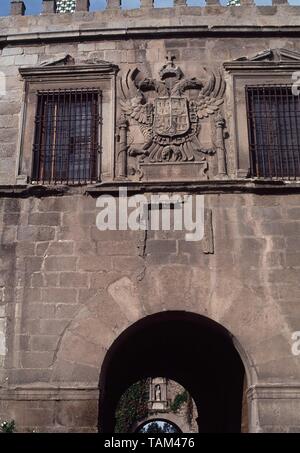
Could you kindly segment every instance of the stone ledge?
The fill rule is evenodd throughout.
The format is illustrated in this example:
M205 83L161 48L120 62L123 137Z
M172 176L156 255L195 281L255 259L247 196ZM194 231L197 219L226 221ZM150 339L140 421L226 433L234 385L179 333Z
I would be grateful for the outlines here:
M32 196L40 197L51 196L59 196L67 194L70 190L72 186L62 185L63 186L57 185L53 185L49 186L43 185L21 185L0 185L0 197L26 198Z
M92 74L93 79L97 75L98 77L104 74L114 74L118 72L119 68L118 66L105 61L101 64L95 64L85 65L87 64L80 65L72 64L64 66L51 66L47 65L34 67L21 67L19 71L22 77L26 79L35 79L39 80L39 77L46 75L48 78L55 77L58 75L62 78L66 76L72 75L72 77L88 75Z
M62 387L53 385L51 386L42 386L40 387L29 384L25 386L11 386L7 388L0 388L0 399L3 400L28 401L39 400L88 400L99 399L99 389L96 383L93 385L89 384L80 386L64 386ZM283 384L277 383L275 384L272 383L268 384L259 384L251 385L247 391L247 395L250 400L259 399L300 399L300 383L291 384L281 383Z
M196 182L195 181L179 182L158 182L138 183L126 181L116 181L112 183L102 183L87 187L85 192L91 195L98 195L106 193L113 194L117 194L120 187L127 187L128 193L167 192L186 192L209 193L269 193L300 193L300 182L271 181L251 180L208 180Z
M271 383L269 384L259 384L253 385L248 388L247 393L248 399L252 400L259 399L300 399L300 383L291 384L281 383L275 384Z
M38 197L61 196L66 195L70 196L75 195L88 195L95 196L103 194L110 194L117 195L120 188L125 187L130 194L136 193L161 192L186 192L209 193L238 193L277 194L300 193L300 181L294 182L285 181L246 179L229 180L206 180L197 182L193 181L177 182L152 182L138 183L130 181L118 181L106 182L90 185L41 185L37 184L33 185L0 185L0 197L21 198L25 198L34 196Z
M3 401L8 400L23 401L46 400L92 400L99 399L99 388L96 386L87 385L83 387L75 386L77 387L60 387L50 386L36 387L28 385L23 387L21 386L0 389L0 399Z
M223 65L226 71L233 72L234 70L235 74L242 74L251 70L259 71L262 70L265 75L266 71L271 72L272 75L280 73L280 71L284 71L289 70L294 71L299 70L300 66L300 61L293 60L291 61L261 61L239 60L241 61L224 62Z

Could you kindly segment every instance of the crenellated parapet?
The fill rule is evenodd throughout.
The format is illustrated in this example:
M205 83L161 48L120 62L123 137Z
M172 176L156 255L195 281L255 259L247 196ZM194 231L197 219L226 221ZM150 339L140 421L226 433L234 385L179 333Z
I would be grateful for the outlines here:
M205 0L205 6L189 6L187 0L173 0L173 7L163 8L164 9L182 8L190 10L199 9L206 15L205 9L220 8L220 10L215 10L213 14L223 14L225 8L234 8L238 7L240 9L252 7L256 8L255 0L228 0L227 5L221 5L220 0ZM56 14L83 12L90 12L90 0L42 0L42 14ZM25 15L26 7L28 4L28 0L11 0L11 15ZM294 6L289 4L288 0L272 0L272 5L257 5L257 9L266 8L268 12L267 14L274 14L274 7L281 5L289 6L294 10ZM122 0L107 0L106 5L102 11L107 10L122 10L124 6ZM146 10L146 14L149 14L149 10L154 9L162 9L155 7L155 0L140 0L140 7L135 9ZM185 10L183 14L187 14Z

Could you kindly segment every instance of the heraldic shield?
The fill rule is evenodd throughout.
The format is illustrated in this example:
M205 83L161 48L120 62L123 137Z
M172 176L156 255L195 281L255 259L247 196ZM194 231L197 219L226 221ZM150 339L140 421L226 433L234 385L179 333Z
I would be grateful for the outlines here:
M184 134L188 131L190 127L190 123L188 109L187 99L183 97L176 97L173 96L169 97L160 97L156 98L155 102L154 115L154 128L155 132L159 135L171 137L179 136Z

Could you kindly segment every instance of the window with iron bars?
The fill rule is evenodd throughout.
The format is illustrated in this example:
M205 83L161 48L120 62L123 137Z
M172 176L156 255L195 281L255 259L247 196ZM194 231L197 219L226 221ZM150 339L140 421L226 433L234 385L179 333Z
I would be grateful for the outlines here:
M101 92L96 89L66 89L68 90L39 91L35 124L35 138L33 150L34 155L32 180L41 183L62 183L71 184L90 183L97 180L97 162L100 149L102 116L101 111Z
M259 85L257 86L246 86L249 145L250 149L251 176L264 178L285 179L292 180L300 177L300 101L299 96L293 95L291 85Z

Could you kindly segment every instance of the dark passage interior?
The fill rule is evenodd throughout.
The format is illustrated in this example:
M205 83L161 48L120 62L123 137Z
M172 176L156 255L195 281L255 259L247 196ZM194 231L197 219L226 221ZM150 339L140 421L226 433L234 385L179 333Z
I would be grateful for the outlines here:
M135 323L119 336L113 344L107 354L102 367L100 379L99 424L99 432L110 433L114 432L115 416L116 407L121 396L128 387L139 380L151 376L164 376L180 383L192 396L196 404L199 416L198 418L199 432L213 433L230 432L241 432L241 420L244 373L244 366L234 346L230 335L226 329L208 318L198 315L182 311L175 312L164 312L149 316Z

